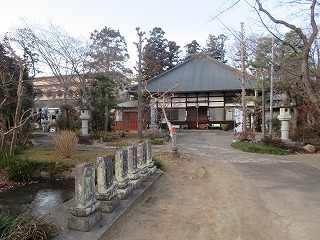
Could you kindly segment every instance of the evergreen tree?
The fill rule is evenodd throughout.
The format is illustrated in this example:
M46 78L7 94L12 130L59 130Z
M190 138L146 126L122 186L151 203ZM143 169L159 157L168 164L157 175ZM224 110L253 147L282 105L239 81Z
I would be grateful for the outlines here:
M150 33L150 37L147 42L144 48L142 60L142 72L145 78L145 79L149 79L160 74L161 73L173 67L178 63L180 50L178 49L180 48L175 42L166 40L164 37L165 32L159 27L155 27Z
M204 48L204 52L211 53L210 55L214 58L222 62L225 62L225 53L226 55L225 43L227 39L227 37L226 36L222 34L218 36L212 35L210 34L206 42L206 47Z
M129 60L129 56L125 39L120 33L119 30L114 30L108 27L104 27L100 32L96 30L91 34L92 43L90 47L90 56L89 67L96 73L105 74L116 84L118 88L123 90L127 88L129 83L128 78L125 76L129 73L132 73L130 69L126 68L125 63Z
M201 47L197 41L195 40L192 41L192 42L186 45L185 46L187 55L190 55L199 53L201 51Z
M91 87L91 104L92 110L91 108L92 118L91 117L92 125L92 129L96 131L101 130L107 131L110 130L110 110L116 106L115 95L115 86L113 82L105 75L99 75L94 78Z
M172 68L176 65L177 65L179 61L180 47L173 41L168 41L167 46L168 44L167 57L167 58L165 70L171 69Z

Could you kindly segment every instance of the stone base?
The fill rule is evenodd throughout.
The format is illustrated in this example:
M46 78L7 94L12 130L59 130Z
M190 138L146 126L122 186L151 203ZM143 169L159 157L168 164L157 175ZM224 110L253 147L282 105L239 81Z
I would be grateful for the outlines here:
M73 207L69 209L70 213L75 216L81 217L85 217L90 215L90 214L94 212L99 208L100 204L98 201L94 200L94 202L90 205L85 208L81 208Z
M94 225L99 222L102 218L102 214L100 210L101 209L98 209L86 217L82 217L71 215L68 219L68 228L71 229L79 231L87 232L91 230Z
M157 169L155 165L151 166L153 167L149 167L149 170L151 173L152 176L155 172L156 174Z
M145 173L141 173L141 177L143 182L144 182L148 181L151 175L151 173L152 172L148 171Z
M100 208L102 212L105 212L110 213L114 211L114 209L115 209L119 206L120 202L120 199L117 195L115 196L110 200L106 200L100 201Z
M132 185L134 190L139 188L140 187L142 183L142 179L139 177L138 179L134 179L130 180L130 184Z
M129 184L124 188L118 188L117 193L118 191L118 196L119 196L121 200L127 199L129 195L131 195L133 191L133 186Z

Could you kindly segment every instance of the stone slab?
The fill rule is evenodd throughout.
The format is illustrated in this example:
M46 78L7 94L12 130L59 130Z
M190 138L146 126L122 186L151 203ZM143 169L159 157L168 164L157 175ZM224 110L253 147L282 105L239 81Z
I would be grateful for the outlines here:
M132 194L128 199L120 201L120 205L111 213L102 213L103 217L101 221L97 224L88 232L81 232L74 230L68 229L67 225L68 219L68 215L64 213L66 213L70 207L74 204L74 200L72 199L53 210L48 214L45 219L57 225L61 229L61 233L53 239L56 240L98 240L96 239L102 240L109 239L109 236L116 230L118 225L120 225L123 219L133 210L135 206L146 200L150 194L153 185L155 181L157 181L162 174L162 170L158 170L147 182L143 182L140 188L136 190L134 190Z

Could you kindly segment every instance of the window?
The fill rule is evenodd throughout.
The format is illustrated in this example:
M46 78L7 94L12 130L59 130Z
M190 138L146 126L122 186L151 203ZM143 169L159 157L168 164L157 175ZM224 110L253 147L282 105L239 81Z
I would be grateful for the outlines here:
M227 109L226 112L225 120L232 121L234 120L234 113L233 115L234 110L232 109Z
M209 120L214 121L224 121L224 109L222 108L210 108L209 111Z
M185 111L187 110L183 109L172 109L172 113L171 118L172 121L185 121Z

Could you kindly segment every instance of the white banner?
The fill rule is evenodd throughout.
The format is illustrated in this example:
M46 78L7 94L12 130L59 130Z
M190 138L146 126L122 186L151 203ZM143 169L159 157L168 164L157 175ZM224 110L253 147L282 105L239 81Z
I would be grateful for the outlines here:
M240 122L240 125L243 121L242 122L243 118L243 111L240 109L235 109L234 112L235 110L234 114L235 118L235 121L238 125Z

